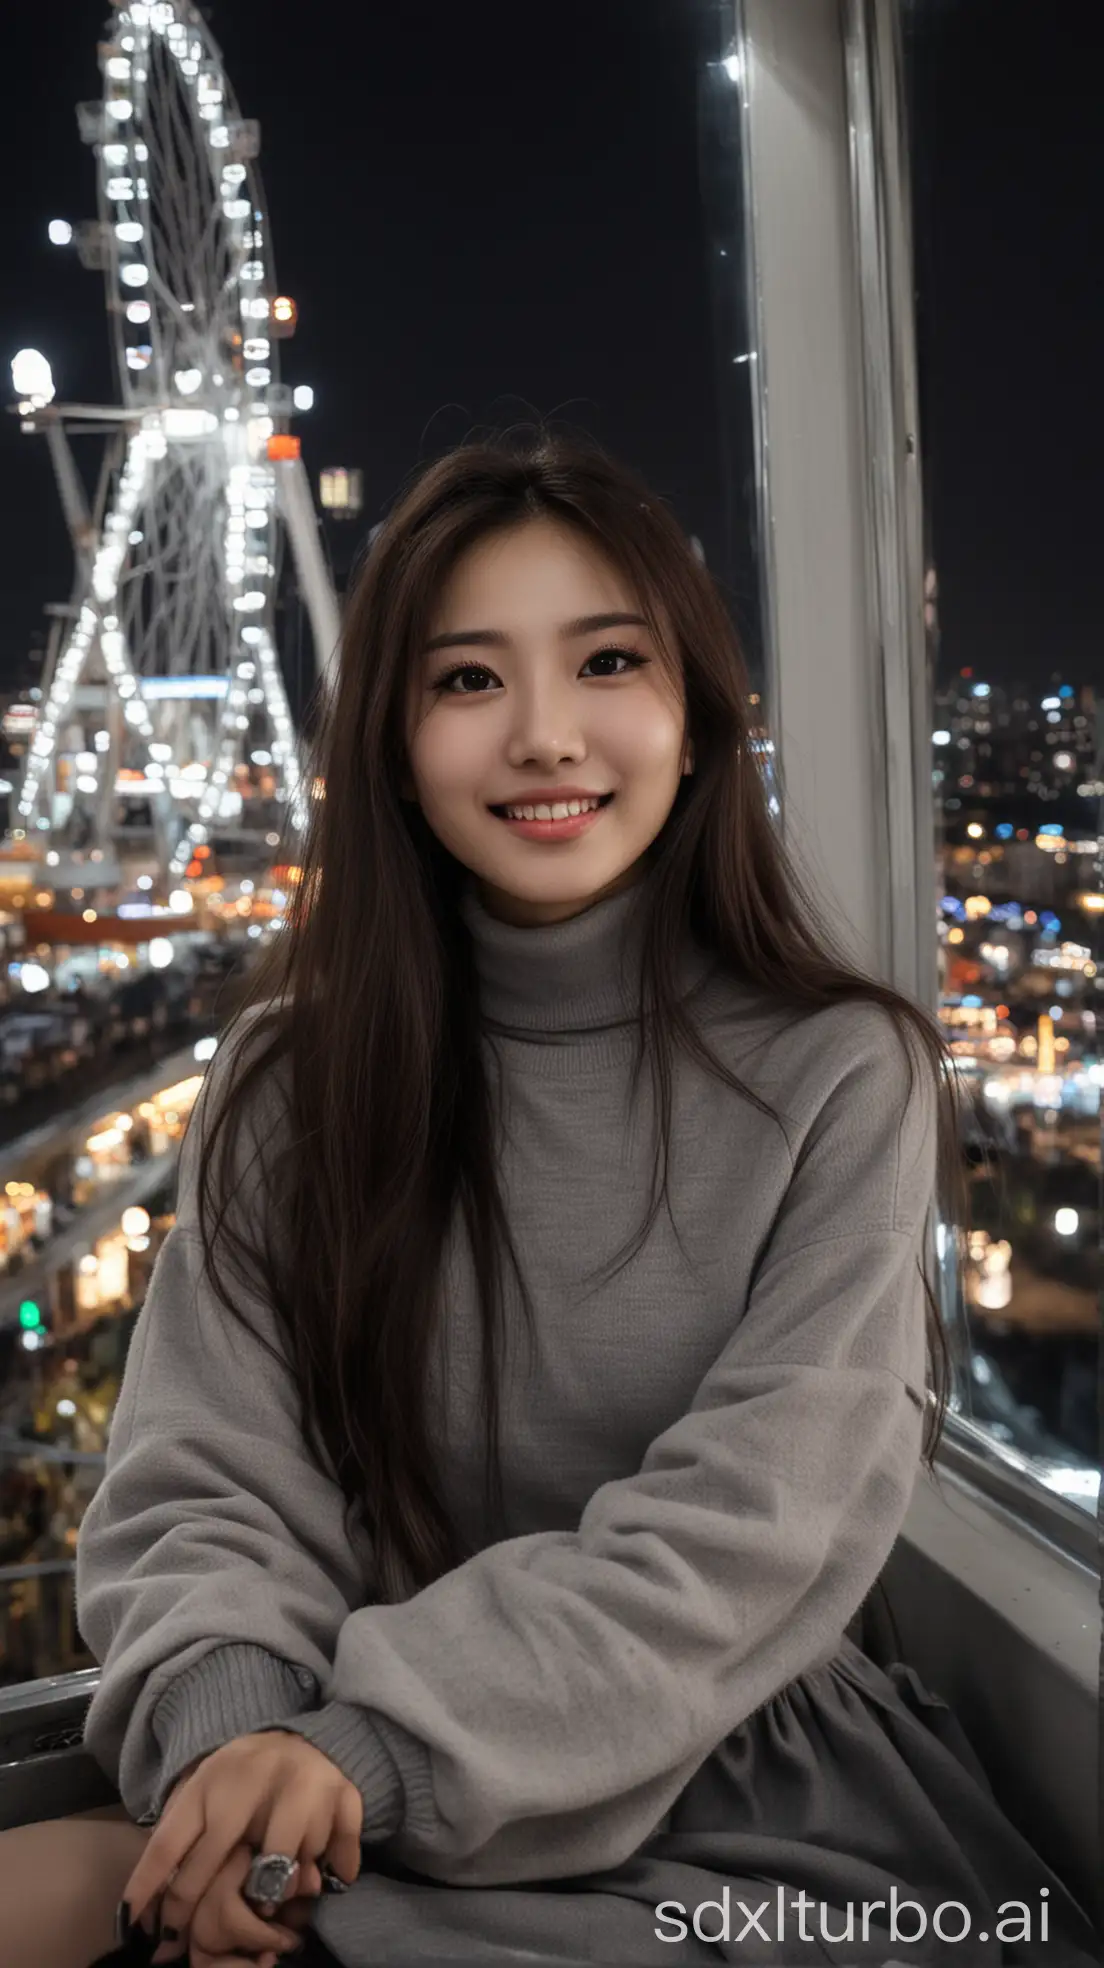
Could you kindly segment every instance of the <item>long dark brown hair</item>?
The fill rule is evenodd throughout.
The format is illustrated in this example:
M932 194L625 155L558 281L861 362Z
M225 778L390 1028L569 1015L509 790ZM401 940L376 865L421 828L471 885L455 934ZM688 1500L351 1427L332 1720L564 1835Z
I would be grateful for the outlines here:
M198 1191L205 1269L222 1305L260 1340L215 1259L220 1230L241 1277L264 1295L299 1399L304 1441L359 1516L377 1557L376 1596L395 1601L435 1579L467 1555L444 1501L430 1427L428 1378L446 1236L458 1206L463 1211L480 1291L483 1345L482 1406L489 1485L497 1486L502 1257L517 1265L496 1181L495 1108L481 1058L479 1002L469 937L457 905L468 872L438 842L407 792L407 683L443 584L460 554L489 534L547 517L579 530L620 570L682 683L695 763L651 852L653 901L644 946L637 1072L648 1052L659 1113L651 1206L629 1254L641 1247L666 1193L674 1048L680 1047L777 1122L775 1111L713 1055L680 1002L676 957L687 930L731 973L802 1017L847 999L884 1006L906 1051L912 1094L915 1045L938 1085L940 1214L953 1235L968 1219L954 1064L931 1011L848 965L787 858L768 806L746 668L723 597L666 504L589 440L540 426L467 443L415 472L366 554L347 607L336 685L320 710L305 777L312 796L284 926L260 959L222 1041L248 1012L255 1032L234 1054L200 1135ZM282 1086L286 1127L262 1131L262 1207L234 1226L242 1124L261 1083ZM949 1358L936 1295L921 1264L927 1309L930 1392L923 1452L930 1459L944 1420Z

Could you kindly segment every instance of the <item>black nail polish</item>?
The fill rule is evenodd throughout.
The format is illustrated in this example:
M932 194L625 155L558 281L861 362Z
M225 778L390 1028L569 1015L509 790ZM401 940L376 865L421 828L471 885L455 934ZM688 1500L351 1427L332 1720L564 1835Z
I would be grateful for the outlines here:
M125 1947L133 1930L133 1923L129 1906L125 1900L121 1900L117 1905L115 1921L116 1925L116 1943L119 1948Z

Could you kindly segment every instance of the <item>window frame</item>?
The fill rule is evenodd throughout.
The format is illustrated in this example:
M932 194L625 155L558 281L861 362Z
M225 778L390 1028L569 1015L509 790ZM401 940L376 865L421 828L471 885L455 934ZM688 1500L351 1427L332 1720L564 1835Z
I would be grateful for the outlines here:
M779 7L776 0L733 0L739 55L748 293L763 595L764 695L787 849L850 941L855 961L933 1011L938 1003L937 938L932 873L941 851L931 775L932 673L924 619L924 508L919 420L909 158L900 7L877 0L802 0L801 7ZM946 1471L1080 1564L1099 1570L1094 1513L1050 1491L1028 1462L963 1414L949 1413L939 1458ZM928 1252L955 1361L956 1392L968 1388L961 1357L970 1345L954 1237L929 1222Z

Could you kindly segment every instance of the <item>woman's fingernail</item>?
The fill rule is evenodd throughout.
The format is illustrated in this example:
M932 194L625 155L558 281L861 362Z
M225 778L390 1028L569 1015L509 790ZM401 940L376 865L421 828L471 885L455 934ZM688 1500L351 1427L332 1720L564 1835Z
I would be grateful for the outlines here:
M126 1947L133 1925L129 1905L125 1899L118 1903L116 1911L116 1945L121 1948Z

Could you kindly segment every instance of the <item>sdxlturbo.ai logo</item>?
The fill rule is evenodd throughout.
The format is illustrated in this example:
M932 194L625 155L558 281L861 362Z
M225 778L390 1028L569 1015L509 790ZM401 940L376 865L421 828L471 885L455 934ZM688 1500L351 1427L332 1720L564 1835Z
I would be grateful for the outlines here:
M693 1931L700 1941L738 1944L752 1938L776 1944L795 1939L807 1943L869 1941L873 1922L876 1935L887 1935L893 1943L916 1944L929 1930L929 1911L917 1900L901 1897L892 1886L889 1901L874 1900L830 1909L803 1892L787 1900L785 1887L753 1907L733 1896L726 1884L720 1900L701 1903L692 1914ZM1012 1899L995 1908L999 1917L993 1929L977 1929L975 1938L984 1943L992 1937L1003 1943L1031 1944L1035 1940L1047 1942L1049 1889L1041 1887L1036 1920L1029 1902ZM930 1931L941 1941L952 1944L966 1940L974 1931L970 1910L960 1901L939 1902L930 1917ZM684 1904L668 1899L655 1907L657 1939L672 1943L684 1941L690 1932ZM720 1914L720 1925L707 1926L702 1917ZM816 1933L808 1923L814 1909L820 1916ZM787 1923L787 1912L797 1917Z

